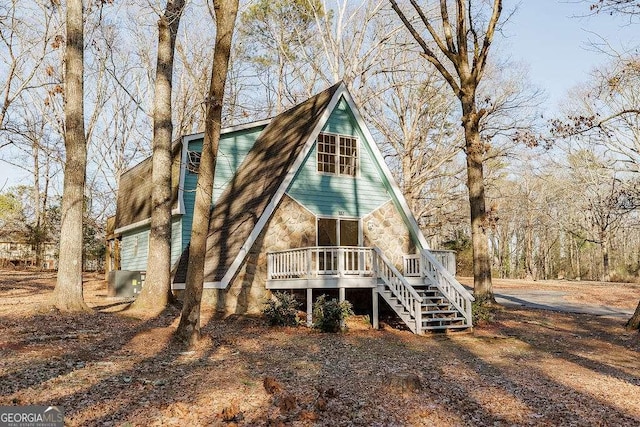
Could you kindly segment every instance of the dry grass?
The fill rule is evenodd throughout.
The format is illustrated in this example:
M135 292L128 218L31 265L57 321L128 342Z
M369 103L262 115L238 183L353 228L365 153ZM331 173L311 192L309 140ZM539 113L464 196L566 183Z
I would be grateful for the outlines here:
M67 425L303 425L463 425L640 425L640 334L624 332L622 321L600 317L514 309L499 311L494 322L476 328L473 334L417 336L390 328L375 332L356 322L349 333L323 334L304 328L268 328L260 319L241 317L205 321L205 337L196 349L186 351L172 344L171 337L179 314L174 308L149 321L130 319L113 311L123 307L105 298L104 282L97 276L88 277L85 286L86 299L98 312L92 315L63 315L56 313L39 313L37 309L53 286L53 275L0 271L0 404L55 404L65 407ZM600 296L597 291L582 294Z

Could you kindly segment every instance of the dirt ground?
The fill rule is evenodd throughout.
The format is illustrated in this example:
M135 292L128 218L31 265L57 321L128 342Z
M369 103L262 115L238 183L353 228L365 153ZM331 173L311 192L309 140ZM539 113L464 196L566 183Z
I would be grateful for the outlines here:
M269 328L260 318L234 317L215 321L205 312L203 341L193 350L184 350L170 341L180 313L172 308L156 318L144 321L125 317L121 301L107 298L104 280L95 274L86 276L85 297L95 314L67 315L37 310L54 286L54 274L0 271L0 405L58 405L64 407L66 425L135 426L281 425L292 426L399 426L511 426L515 425L550 426L640 426L640 333L626 332L620 319L525 309L497 310L493 321L475 327L473 333L418 336L386 326L378 331L369 328L362 317L349 321L349 332L326 335L306 328ZM594 299L634 309L640 295L637 285L559 282L497 282L495 286L561 286L588 303Z

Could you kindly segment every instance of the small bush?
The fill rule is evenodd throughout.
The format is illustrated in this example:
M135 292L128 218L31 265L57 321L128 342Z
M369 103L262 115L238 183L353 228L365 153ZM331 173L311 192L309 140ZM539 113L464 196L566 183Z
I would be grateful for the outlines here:
M323 332L337 332L341 330L341 323L348 317L353 314L352 305L348 301L338 302L338 300L334 299L327 300L326 295L322 295L318 297L313 305L313 318L314 320L313 327L322 331Z
M298 308L301 304L295 299L294 295L281 292L275 292L273 298L267 301L263 310L263 313L271 326L297 326L299 322L297 315Z
M472 320L474 325L478 325L484 323L490 322L494 320L493 311L494 308L490 301L477 299L472 303Z

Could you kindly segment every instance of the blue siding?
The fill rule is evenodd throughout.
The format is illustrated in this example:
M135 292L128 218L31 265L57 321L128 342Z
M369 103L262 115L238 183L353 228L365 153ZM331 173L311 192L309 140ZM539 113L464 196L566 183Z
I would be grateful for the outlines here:
M147 267L149 243L150 227L146 226L123 233L121 243L121 270L146 271ZM182 235L181 232L181 219L175 216L172 220L171 264L173 266L182 253L181 246Z
M148 253L149 239L149 227L145 227L122 234L121 249L121 270L146 271Z
M182 220L179 216L172 219L172 230L171 253L171 265L173 266L178 260L182 253Z
M359 174L356 178L318 173L316 161L317 151L316 144L311 150L304 163L289 187L287 193L316 215L362 217L368 214L392 198L391 197L374 162L372 154L364 139L364 136L347 104L343 99L339 103L330 116L322 131L332 133L355 136L359 139ZM374 140L368 143L375 144Z
M215 174L214 183L213 204L217 200L233 177L238 168L254 144L257 138L264 128L264 126L244 130L225 134L221 136ZM197 181L197 174L191 173L185 170L186 174L184 182L184 199L185 213L182 218L182 229L181 250L183 250L190 241L195 199L195 192ZM203 139L190 141L188 150L201 152Z

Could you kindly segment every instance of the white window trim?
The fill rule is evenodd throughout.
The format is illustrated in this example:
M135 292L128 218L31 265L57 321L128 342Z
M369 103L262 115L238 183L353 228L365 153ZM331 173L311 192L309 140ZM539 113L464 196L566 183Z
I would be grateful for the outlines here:
M358 136L352 135L328 132L320 132L316 138L316 144L315 167L316 173L320 175L333 176L352 178L356 178L360 177L361 153L361 148L360 139ZM318 139L320 135L328 135L335 136L336 140L335 167L335 173L320 171L318 169L318 164L319 148ZM356 148L356 158L355 173L354 175L348 174L343 174L339 173L340 165L340 139L341 137L355 140Z

